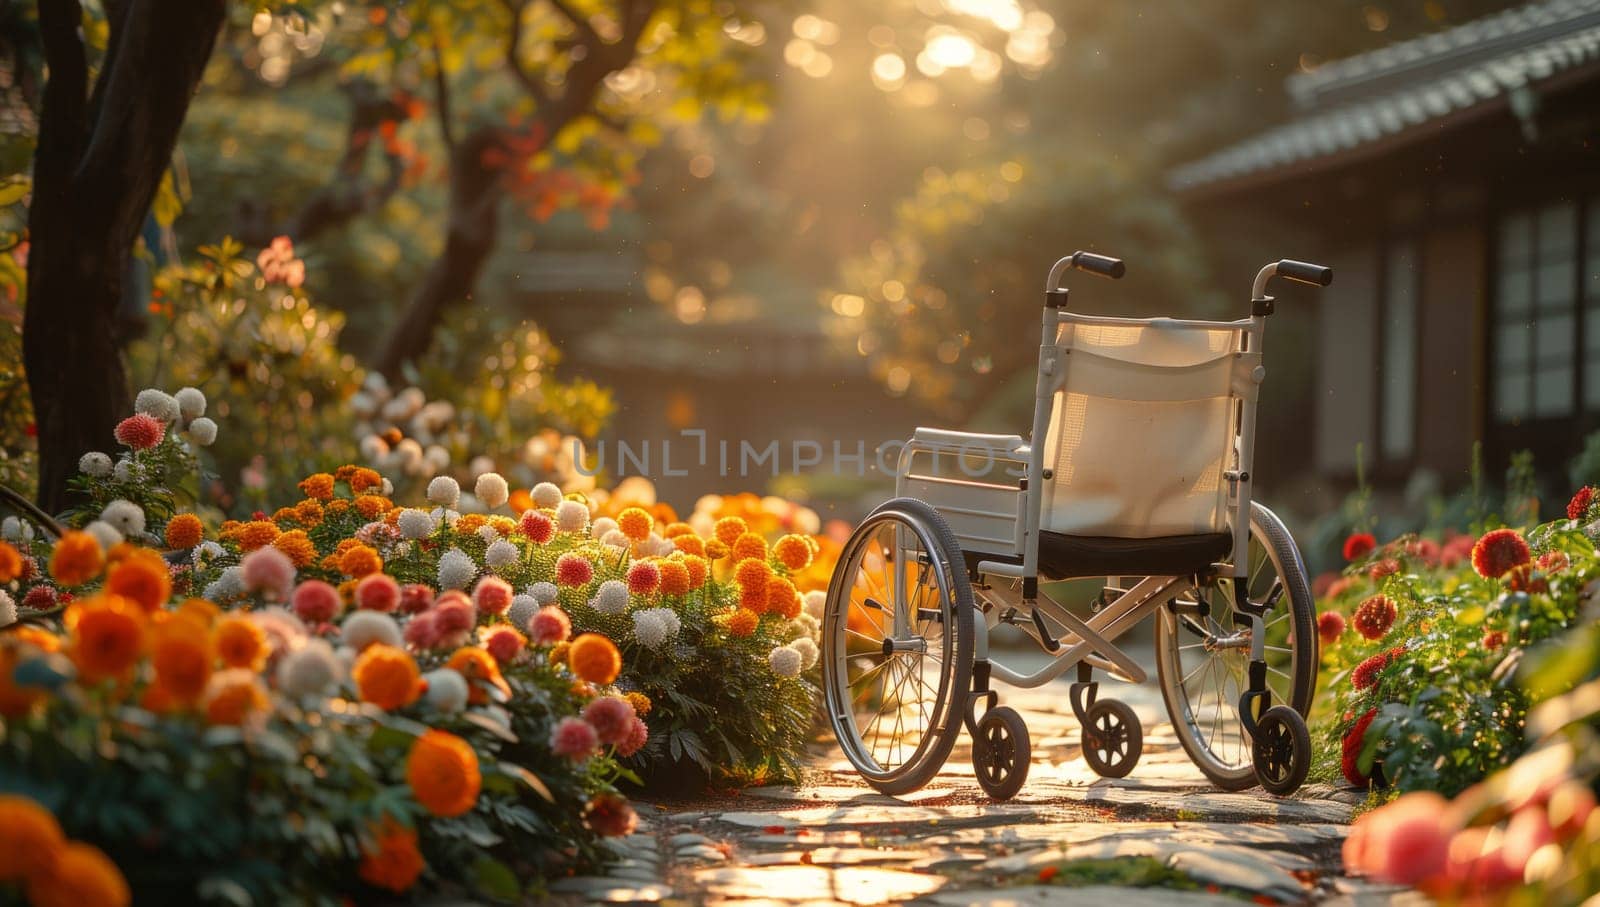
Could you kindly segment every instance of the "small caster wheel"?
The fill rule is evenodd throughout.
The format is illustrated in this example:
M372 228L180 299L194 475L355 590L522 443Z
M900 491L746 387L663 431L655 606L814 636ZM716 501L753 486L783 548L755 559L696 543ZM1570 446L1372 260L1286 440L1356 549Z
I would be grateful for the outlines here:
M1253 766L1258 781L1265 790L1277 796L1285 796L1299 788L1307 776L1311 759L1311 746L1308 729L1301 715L1288 705L1277 705L1267 710L1258 720L1252 746Z
M990 798L999 801L1008 800L1018 793L1027 778L1031 756L1029 733L1021 716L1010 707L997 707L988 710L977 724L977 734L973 742L972 757L978 783Z
M1083 756L1090 767L1101 777L1124 778L1137 763L1142 753L1142 727L1132 708L1117 699L1099 699L1087 710L1081 730Z

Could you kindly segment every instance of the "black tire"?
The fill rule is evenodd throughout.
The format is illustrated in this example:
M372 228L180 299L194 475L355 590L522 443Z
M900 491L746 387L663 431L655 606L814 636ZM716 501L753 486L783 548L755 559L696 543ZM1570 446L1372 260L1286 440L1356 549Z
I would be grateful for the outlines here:
M825 607L823 641L824 704L843 753L872 787L890 796L908 793L927 785L946 762L962 730L970 698L974 642L974 602L959 543L943 517L927 503L911 498L896 498L873 510L846 542L831 582ZM855 707L861 695L853 690L846 661L864 654L851 655L846 635L863 636L849 627L850 597L859 577L847 577L848 573L863 573L861 560L879 532L894 525L914 532L918 545L931 557L927 576L937 588L935 608L918 609L938 612L941 629L936 699L918 721L927 725L909 757L889 765L880 764L876 739L870 752L855 719ZM897 742L890 748L890 761L906 747ZM926 665L918 661L918 678L925 677ZM886 651L882 662L886 664L893 658Z
M1031 744L1028 730L1020 714L1008 707L997 707L988 710L977 724L977 737L973 740L972 758L978 783L990 798L997 801L1006 801L1015 796L1025 783L1031 760Z
M1267 710L1260 718L1252 743L1254 770L1258 781L1265 790L1277 796L1285 796L1297 790L1306 779L1311 759L1311 744L1307 727L1303 718L1298 712L1286 706L1278 705Z
M1281 647L1289 652L1282 664L1269 670L1269 685L1276 691L1272 702L1289 706L1302 715L1309 713L1316 686L1318 658L1315 603L1300 552L1279 518L1259 502L1252 502L1250 536L1252 554L1259 542L1263 555L1285 587L1276 609L1267 615L1269 641L1280 623L1288 624ZM1178 648L1196 641L1171 613L1161 608L1156 619L1157 672L1164 701L1179 740L1198 769L1217 787L1231 791L1245 790L1257 784L1247 734L1239 733L1236 747L1222 747L1202 738L1194 708L1208 701L1203 691L1192 703L1186 689L1180 690L1179 683L1186 670ZM1213 604L1229 599L1220 616L1231 622L1231 585L1214 589ZM1243 689L1241 684L1227 695L1209 701L1230 703L1231 720L1237 721L1237 700ZM1247 591L1259 601L1265 592L1253 587Z
M1137 763L1142 753L1142 727L1132 708L1125 703L1114 699L1099 699L1086 711L1081 729L1082 750L1085 761L1099 776L1110 778L1122 778L1129 774Z

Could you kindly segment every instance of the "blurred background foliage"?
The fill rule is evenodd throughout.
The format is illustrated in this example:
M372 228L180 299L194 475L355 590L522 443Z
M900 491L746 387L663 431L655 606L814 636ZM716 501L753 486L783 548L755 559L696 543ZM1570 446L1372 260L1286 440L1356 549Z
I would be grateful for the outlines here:
M711 410L741 413L733 427L758 438L772 419L817 433L842 431L826 413L842 410L888 439L921 422L1015 431L1026 424L1039 283L1053 258L1082 246L1126 257L1134 279L1085 289L1083 308L1136 315L1236 313L1248 273L1218 273L1207 263L1232 258L1228 236L1202 234L1166 192L1164 170L1286 115L1282 79L1328 60L1464 21L1507 5L1483 0L1344 0L1315 4L1053 0L835 0L630 2L474 0L338 2L233 8L149 223L125 312L134 385L196 383L229 410L217 466L224 488L261 480L256 454L273 449L286 477L357 456L354 417L342 409L371 366L482 419L482 454L508 456L540 425L595 438L683 406L668 427ZM0 46L0 240L1 482L25 486L30 417L15 390L27 169L40 77L31 4L8 4ZM620 339L636 333L667 373L739 353L756 362L806 347L793 385L740 365L688 400L651 396L660 379ZM1273 327L1274 384L1262 420L1310 383L1310 317L1288 308ZM302 287L216 286L219 248L245 262L283 233L305 266ZM397 368L385 352L443 275L459 278L422 350ZM881 480L786 482L847 519ZM635 10L653 9L633 54L597 65L594 47L613 53ZM490 245L465 272L453 257L468 234ZM487 172L487 195L464 195L462 171ZM748 392L759 385L782 395L782 408ZM592 78L593 96L568 97L578 80Z

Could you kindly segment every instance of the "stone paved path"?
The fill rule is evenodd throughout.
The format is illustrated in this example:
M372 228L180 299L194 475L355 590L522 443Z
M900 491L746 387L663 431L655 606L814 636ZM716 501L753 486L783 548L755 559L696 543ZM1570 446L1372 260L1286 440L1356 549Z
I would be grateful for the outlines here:
M877 794L858 779L832 743L818 746L811 778L801 788L755 788L732 798L681 808L640 802L641 832L615 844L623 858L603 878L562 879L554 889L571 902L660 902L750 907L908 902L919 905L1106 903L1117 907L1257 903L1422 904L1420 896L1339 875L1339 850L1353 807L1364 795L1310 784L1291 799L1274 799L1260 790L1220 793L1193 768L1177 742L1154 688L1106 684L1101 695L1120 696L1136 709L1146 730L1143 756L1128 779L1101 780L1084 765L1078 747L1078 730L1062 685L1038 691L1002 690L1002 701L1024 713L1033 739L1033 761L1025 788L1008 804L992 804L975 784L966 735L937 779L924 790L898 800ZM1085 885L1061 887L1070 878Z

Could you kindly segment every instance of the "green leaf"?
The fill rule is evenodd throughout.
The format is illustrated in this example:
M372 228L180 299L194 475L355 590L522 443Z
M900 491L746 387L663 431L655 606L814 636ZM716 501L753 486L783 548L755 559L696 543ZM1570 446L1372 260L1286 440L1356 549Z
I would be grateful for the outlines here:
M4 184L0 184L0 206L11 205L23 199L31 190L31 178L19 176Z
M515 900L522 892L515 874L503 864L491 858L483 857L474 864L473 873L477 889L490 896L506 900Z

